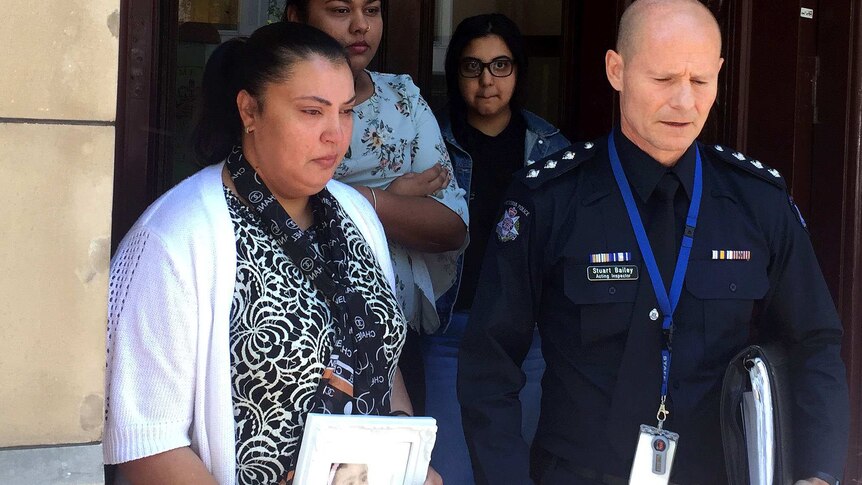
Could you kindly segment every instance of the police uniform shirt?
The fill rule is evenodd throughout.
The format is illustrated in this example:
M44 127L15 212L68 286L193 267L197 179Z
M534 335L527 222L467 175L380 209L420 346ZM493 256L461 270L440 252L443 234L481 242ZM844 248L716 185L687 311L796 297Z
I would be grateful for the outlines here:
M519 367L529 347L534 322L538 322L547 367L543 381L541 418L533 447L558 458L560 465L627 478L640 424L655 424L660 391L660 323L649 316L658 305L608 159L607 138L590 143L578 143L517 173L503 206L493 241L489 244L471 317L460 351L458 389L464 427L478 483L529 483L529 448L520 436L518 391L525 381ZM678 483L726 483L718 415L721 381L729 360L756 336L785 343L793 357L795 460L799 479L821 472L840 477L846 454L849 413L844 367L840 358L841 326L802 221L777 172L728 148L699 145L703 163L703 198L685 283L676 314L670 382L670 417L665 427L681 434L672 480ZM617 132L614 137L640 211L646 215L651 193L666 170ZM693 146L673 169L682 182L674 203L679 232L690 200L694 152ZM619 375L626 358L645 363L631 375ZM632 411L610 424L609 415L624 402Z

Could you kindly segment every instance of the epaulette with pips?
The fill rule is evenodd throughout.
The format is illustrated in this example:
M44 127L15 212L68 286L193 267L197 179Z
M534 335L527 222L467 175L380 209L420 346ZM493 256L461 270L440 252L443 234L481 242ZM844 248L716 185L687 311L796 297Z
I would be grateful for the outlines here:
M542 159L535 161L529 160L525 168L516 173L515 178L521 178L526 185L532 189L538 188L546 182L559 176L575 168L585 161L591 158L596 152L596 146L594 142L582 142L573 144Z
M711 145L706 148L713 152L722 160L730 164L754 175L766 181L783 189L787 189L786 181L777 170L766 165L758 160L749 158L743 154L730 148L720 145Z

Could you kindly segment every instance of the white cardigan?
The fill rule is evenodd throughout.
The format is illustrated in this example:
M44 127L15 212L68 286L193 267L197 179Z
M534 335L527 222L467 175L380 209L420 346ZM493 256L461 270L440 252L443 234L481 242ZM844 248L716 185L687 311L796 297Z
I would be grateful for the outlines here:
M107 350L106 397L106 420L103 441L105 463L121 463L190 445L221 485L235 482L235 435L230 378L229 319L236 278L236 253L234 232L223 191L221 164L205 168L160 197L144 213L122 241L111 263ZM392 289L394 277L384 231L371 205L358 192L340 182L330 181L327 186L369 244Z

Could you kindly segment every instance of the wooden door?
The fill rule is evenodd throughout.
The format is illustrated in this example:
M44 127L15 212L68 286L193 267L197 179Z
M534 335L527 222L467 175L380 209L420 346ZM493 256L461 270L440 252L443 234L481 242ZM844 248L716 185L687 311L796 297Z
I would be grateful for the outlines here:
M176 0L121 0L120 13L120 48L118 82L112 237L113 250L137 218L156 197L160 190L160 181L164 176L164 164L160 162L167 158L168 136L170 128L169 103L173 77L170 71L176 51L169 46L176 41Z
M816 28L812 84L813 118L810 148L810 206L808 217L813 243L826 278L845 328L843 355L847 365L851 405L851 432L847 466L843 483L862 483L862 7L857 0L822 0L817 2L804 1L802 5L813 9Z
M727 11L731 17L725 28L725 37L736 74L721 89L734 101L723 122L731 129L722 132L727 142L779 169L787 180L791 193L807 219L812 241L828 286L841 316L845 331L843 355L847 367L851 398L851 443L844 483L856 483L862 476L862 356L862 200L862 181L860 177L860 85L862 17L858 3L851 0L800 0L792 2L781 0L734 0L715 2L721 12Z

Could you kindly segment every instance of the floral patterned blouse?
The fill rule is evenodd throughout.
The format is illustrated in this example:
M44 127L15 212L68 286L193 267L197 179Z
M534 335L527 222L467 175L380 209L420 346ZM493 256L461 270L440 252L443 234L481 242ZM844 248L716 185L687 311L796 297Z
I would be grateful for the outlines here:
M436 120L409 75L396 75L368 71L374 86L374 93L369 99L355 107L353 135L347 155L335 173L335 178L344 183L384 189L396 178L409 172L422 172L439 162L450 174L450 184L431 196L459 215L466 225L469 221L465 191L457 186L451 162ZM396 296L411 327L415 329L422 327L429 333L434 332L440 325L434 302L454 283L456 258L461 250L435 254L409 250L390 239L389 243L396 280Z

